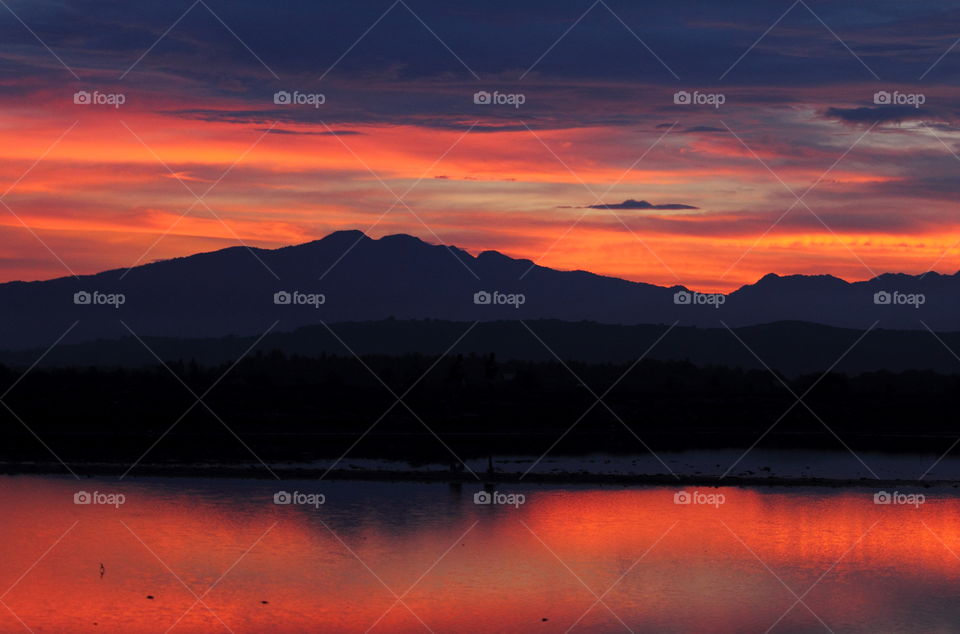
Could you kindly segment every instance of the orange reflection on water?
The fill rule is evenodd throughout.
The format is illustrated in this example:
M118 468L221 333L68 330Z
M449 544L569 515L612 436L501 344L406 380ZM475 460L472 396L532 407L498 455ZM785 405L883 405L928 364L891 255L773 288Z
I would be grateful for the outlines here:
M612 631L705 632L766 631L826 631L899 632L947 631L960 617L952 597L960 587L960 562L949 551L960 552L960 499L931 488L923 506L874 505L872 490L702 489L701 494L723 494L723 504L675 504L673 488L523 488L527 501L520 507L473 505L475 487L401 483L283 483L283 489L324 492L328 502L319 508L273 505L273 484L263 482L152 480L133 483L6 476L0 482L4 521L0 527L0 631L141 632L257 632L350 631L527 632ZM79 489L125 493L122 507L74 505L73 494Z

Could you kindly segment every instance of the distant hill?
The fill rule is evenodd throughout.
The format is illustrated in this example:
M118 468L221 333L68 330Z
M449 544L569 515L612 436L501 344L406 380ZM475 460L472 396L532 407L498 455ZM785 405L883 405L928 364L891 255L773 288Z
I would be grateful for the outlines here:
M832 367L834 371L852 374L882 370L895 371L925 370L960 375L960 363L942 344L960 351L960 332L938 334L943 343L926 331L889 330L878 327L869 332L798 322L784 322L736 328L733 334L725 328L674 327L667 335L668 325L625 326L553 320L483 322L468 331L472 323L431 320L412 321L386 320L377 322L353 322L328 324L335 336L324 325L304 327L293 332L273 332L261 340L252 355L281 353L308 357L364 355L451 354L495 355L499 360L554 361L554 352L567 362L631 364L653 346L646 359L665 361L688 361L701 366L713 365L751 369L766 369L738 338L770 367L786 375L820 373ZM136 367L157 364L155 357L129 333L127 338L58 346L42 359L40 367L117 366ZM261 335L207 339L145 338L144 342L166 362L194 360L203 366L232 362L253 346ZM0 352L0 364L22 367L32 365L45 350L37 349Z
M130 334L121 321L141 336L192 338L259 335L275 322L277 331L289 331L320 322L432 319L459 321L552 319L629 325L671 323L701 327L742 326L784 321L802 321L863 330L879 319L882 328L924 330L924 323L938 331L960 330L960 276L930 273L923 277L887 273L869 281L851 283L829 276L767 276L726 296L699 295L681 286L668 288L577 271L557 271L490 251L474 256L458 248L429 244L405 234L372 239L357 231L343 231L314 242L272 250L237 247L93 275L44 281L0 283L0 349L20 350L50 346L73 322L78 322L63 343L122 338Z

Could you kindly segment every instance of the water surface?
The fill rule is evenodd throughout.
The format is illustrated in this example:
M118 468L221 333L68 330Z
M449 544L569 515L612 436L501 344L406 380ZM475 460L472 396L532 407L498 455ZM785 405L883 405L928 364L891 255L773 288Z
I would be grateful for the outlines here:
M953 489L902 490L926 495L924 504L875 505L873 489L702 488L692 504L676 504L677 488L501 486L499 492L526 496L523 505L476 505L473 496L482 486L419 483L246 481L219 479L143 479L123 481L27 476L0 476L0 631L73 632L368 632L628 632L948 632L960 625L960 499ZM74 495L80 490L126 496L122 506L74 504ZM276 491L324 494L323 506L274 504Z

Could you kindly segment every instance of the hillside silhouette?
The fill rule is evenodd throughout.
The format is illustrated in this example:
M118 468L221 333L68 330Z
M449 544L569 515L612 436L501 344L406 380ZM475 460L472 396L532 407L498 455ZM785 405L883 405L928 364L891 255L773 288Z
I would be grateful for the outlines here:
M276 322L276 331L287 331L324 322L430 319L472 321L551 319L625 325L678 323L683 326L715 327L756 325L780 321L800 321L861 330L876 322L885 329L960 331L960 276L931 273L921 276L886 274L868 281L850 283L831 276L769 275L722 297L693 294L695 289L657 286L578 271L558 271L488 250L475 256L459 248L429 244L406 234L373 239L357 231L340 231L314 242L272 250L237 247L76 278L0 284L0 349L17 350L48 347L76 321L63 344L130 336L129 328L141 336L191 338L260 335ZM275 303L278 292L294 299L288 303Z
M39 367L143 367L157 364L155 354L167 362L192 361L212 366L233 361L251 349L303 357L358 354L387 356L456 354L495 355L501 360L552 361L560 359L588 363L629 363L641 358L665 361L686 361L701 366L714 365L746 369L772 369L790 376L832 370L849 374L886 370L890 371L927 370L945 373L960 372L960 363L950 350L960 350L960 332L933 334L926 331L888 329L878 326L871 330L847 329L802 322L782 322L729 329L723 327L705 328L659 324L627 326L554 320L474 322L387 319L373 322L349 322L304 326L292 332L271 331L268 335L190 339L174 337L135 337L127 331L122 339L59 345L48 351L44 348L0 352L0 363L25 369L39 360Z

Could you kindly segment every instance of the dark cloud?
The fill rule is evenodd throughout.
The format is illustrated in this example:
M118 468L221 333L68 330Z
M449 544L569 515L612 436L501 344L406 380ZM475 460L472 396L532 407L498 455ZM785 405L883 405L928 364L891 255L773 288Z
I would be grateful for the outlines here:
M923 120L928 118L932 115L926 109L909 106L885 106L850 108L842 108L832 107L827 109L825 113L828 118L837 119L846 123L860 124L887 123L899 123L909 120Z
M676 108L671 95L679 88L724 92L729 98L724 115L740 106L815 104L818 112L831 103L858 103L836 97L843 86L874 80L857 58L835 40L825 24L887 82L931 72L929 84L958 82L960 55L941 56L956 39L950 30L960 16L958 9L933 3L857 2L815 3L816 17L801 3L785 10L760 0L732 0L722 3L678 3L665 7L615 0L590 6L537 0L521 3L493 0L482 6L431 0L344 3L331 0L290 0L280 12L254 0L208 0L189 9L167 3L125 3L118 0L78 0L68 3L16 2L17 13L80 77L82 82L121 85L124 92L154 91L141 101L169 115L267 126L273 120L293 126L326 123L353 128L364 123L462 130L479 120L472 133L518 131L591 126L648 126L688 115L697 118L677 126L675 133L722 133L724 129L700 110ZM15 20L0 20L0 38L4 43L0 75L24 79L0 83L0 97L13 98L70 80L70 74ZM276 108L271 99L275 90L325 93L330 99L322 108ZM475 90L524 93L527 102L520 109L475 105L471 99ZM828 116L854 125L879 120L870 110L831 108ZM880 121L901 121L923 115L890 107L879 114ZM657 57L683 79L680 84ZM323 25L320 38L314 25Z
M695 210L700 208L693 206L679 203L653 204L645 200L639 200L628 199L620 203L590 205L585 208L595 209L612 210Z
M118 76L150 48L127 80L152 82L159 77L190 78L197 90L216 85L226 76L252 88L276 75L284 81L302 79L326 86L330 81L431 80L510 78L516 82L523 74L528 85L547 77L575 80L663 82L673 88L676 80L666 66L686 81L705 87L727 72L725 84L816 86L874 79L863 63L888 80L917 79L953 43L960 10L948 3L878 0L868 3L845 1L812 3L815 15L802 2L788 8L762 0L732 0L721 3L633 3L622 0L592 5L575 2L492 0L481 5L440 0L352 3L329 0L289 0L280 12L257 0L212 0L194 5L185 15L180 3L133 3L116 0L75 0L71 2L13 2L18 16L85 80L98 68ZM66 80L67 73L16 19L0 20L6 70L46 72ZM930 78L956 78L960 56L948 55L938 62ZM844 38L841 47L830 30Z
M258 128L257 130L261 132L268 132L272 134L291 135L335 136L346 136L361 135L365 133L353 130L319 130L315 131L305 130L295 130L279 128Z
M727 130L718 127L702 125L688 126L687 127L677 126L676 123L662 123L654 126L659 129L674 128L674 131L679 132L698 132L702 133L723 132L727 132Z

